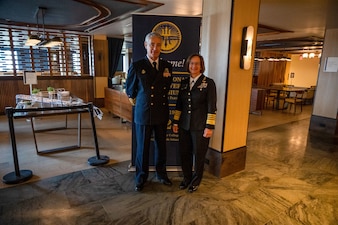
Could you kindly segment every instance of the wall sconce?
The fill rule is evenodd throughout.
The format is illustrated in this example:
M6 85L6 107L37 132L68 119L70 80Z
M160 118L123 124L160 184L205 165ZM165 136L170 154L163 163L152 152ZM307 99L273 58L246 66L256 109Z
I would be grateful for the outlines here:
M253 26L243 27L242 40L241 50L240 63L240 68L242 69L249 70L251 65L252 57L252 50L253 44L254 30Z

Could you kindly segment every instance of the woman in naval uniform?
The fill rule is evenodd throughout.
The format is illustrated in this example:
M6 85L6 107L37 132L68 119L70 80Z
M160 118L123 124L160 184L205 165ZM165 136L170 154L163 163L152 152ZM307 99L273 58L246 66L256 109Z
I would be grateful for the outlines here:
M208 149L210 137L212 136L215 125L216 113L216 89L214 81L203 74L205 70L204 60L202 56L198 54L193 54L188 57L186 63L188 72L191 73L189 77L182 79L175 110L173 125L173 133L179 133L179 148L181 160L181 164L184 177L178 188L182 189L187 189L191 193L197 190L201 182L203 176L205 157Z

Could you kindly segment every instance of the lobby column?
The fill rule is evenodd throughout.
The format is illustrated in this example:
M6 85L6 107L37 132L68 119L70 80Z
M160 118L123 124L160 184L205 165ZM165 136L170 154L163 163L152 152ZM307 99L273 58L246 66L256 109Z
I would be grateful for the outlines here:
M327 135L338 135L338 102L337 98L338 94L338 75L337 68L332 69L329 68L328 61L333 60L331 66L335 67L337 65L338 53L338 46L337 42L338 36L338 18L337 14L338 6L338 1L334 0L329 0L327 13L325 35L323 48L320 66L314 100L313 108L313 112L310 123L310 130L318 132Z
M246 146L248 125L252 79L252 74L257 30L260 0L203 0L203 12L201 32L201 53L205 59L206 67L206 75L214 79L217 87L217 114L215 131L210 143L210 148L206 157L206 170L218 177L223 177L244 169L246 157ZM253 44L251 65L249 69L240 69L240 63L243 27L253 26L254 30Z

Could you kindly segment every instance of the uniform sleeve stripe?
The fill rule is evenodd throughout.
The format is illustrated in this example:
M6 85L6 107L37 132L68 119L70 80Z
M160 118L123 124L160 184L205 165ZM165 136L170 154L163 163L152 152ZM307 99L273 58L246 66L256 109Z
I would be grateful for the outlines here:
M206 123L210 125L215 125L216 121L216 114L212 114L208 113L207 118L207 119Z

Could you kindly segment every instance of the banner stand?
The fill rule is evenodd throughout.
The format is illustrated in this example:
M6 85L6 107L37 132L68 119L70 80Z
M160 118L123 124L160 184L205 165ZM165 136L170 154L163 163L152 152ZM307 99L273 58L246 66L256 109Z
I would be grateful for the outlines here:
M144 46L144 37L151 31L159 33L163 38L160 57L172 64L173 68L173 83L172 83L168 94L169 114L169 119L167 129L167 171L181 171L181 166L179 154L178 143L179 139L178 134L173 133L171 128L178 94L180 86L181 79L189 75L186 70L185 65L185 61L190 54L199 53L201 17L199 16L193 17L171 16L133 14L132 22L133 26L133 62L145 57L146 53ZM134 126L132 126L132 155L131 164L128 171L135 171L136 144L136 138L134 130ZM152 141L149 153L149 171L155 171L154 164L154 144Z

